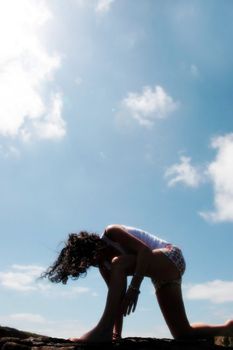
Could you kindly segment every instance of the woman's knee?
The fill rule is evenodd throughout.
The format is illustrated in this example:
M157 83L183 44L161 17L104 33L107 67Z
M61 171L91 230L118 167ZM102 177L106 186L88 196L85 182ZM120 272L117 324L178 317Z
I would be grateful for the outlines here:
M111 265L113 269L123 269L124 267L124 262L122 258L122 256L118 256L114 257L111 261Z
M117 256L112 259L111 264L112 270L115 270L120 271L124 273L126 273L128 268L129 263L127 258L124 256Z
M179 340L192 339L194 337L194 333L192 328L191 326L187 326L183 328L178 328L171 330L172 336L175 338L173 339Z

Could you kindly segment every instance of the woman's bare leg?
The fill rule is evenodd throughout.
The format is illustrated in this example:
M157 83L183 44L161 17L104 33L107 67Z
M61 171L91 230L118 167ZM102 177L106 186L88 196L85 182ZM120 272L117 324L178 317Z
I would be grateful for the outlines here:
M202 323L199 323L191 324L192 329L195 337L202 338L207 338L217 336L233 336L233 320L230 320L225 323L226 324L214 325L210 325Z
M96 342L111 341L112 337L113 329L115 320L121 306L121 302L126 290L127 278L127 274L132 268L135 264L135 256L126 255L121 257L115 258L112 263L110 283L105 307L103 314L100 320L96 326L92 330L85 334L79 339L72 339L75 340L79 340L91 342Z
M162 312L170 331L174 338L210 338L214 336L233 336L233 320L229 321L221 325L212 325L197 323L199 324L190 324L187 317L183 300L181 288L180 284L170 283L171 284L166 284L157 290L156 294ZM164 254L160 251L154 250L148 272L153 279L159 281L163 281L165 276L168 281L179 279L179 273L174 263Z
M181 286L174 284L167 284L160 288L157 292L157 298L162 312L166 322L174 338L192 338L196 339L207 338L212 338L215 336L228 336L233 335L233 321L229 321L224 324L220 325L215 325L203 324L199 323L190 325L188 320L186 314L181 291Z

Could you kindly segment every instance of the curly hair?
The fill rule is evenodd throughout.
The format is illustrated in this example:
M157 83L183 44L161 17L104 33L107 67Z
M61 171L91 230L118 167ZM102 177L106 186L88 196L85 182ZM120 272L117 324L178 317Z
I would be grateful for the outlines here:
M78 233L70 233L64 248L62 249L55 262L42 274L42 278L46 277L52 282L57 283L61 282L66 285L69 277L73 279L77 279L81 276L86 276L88 268L94 265L93 260L98 252L99 249L103 248L105 244L98 235L93 233L89 233L85 231L82 231Z

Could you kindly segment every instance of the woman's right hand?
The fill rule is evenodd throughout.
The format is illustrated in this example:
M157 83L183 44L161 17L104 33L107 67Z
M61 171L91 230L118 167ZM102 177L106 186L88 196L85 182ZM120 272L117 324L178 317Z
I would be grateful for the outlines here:
M126 316L135 311L137 304L138 298L140 291L133 287L129 286L122 302L122 312L124 316Z

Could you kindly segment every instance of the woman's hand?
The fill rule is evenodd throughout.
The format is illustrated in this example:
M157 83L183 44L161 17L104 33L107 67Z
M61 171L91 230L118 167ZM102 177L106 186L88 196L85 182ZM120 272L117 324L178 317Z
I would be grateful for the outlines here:
M135 311L137 304L138 298L140 291L137 289L131 286L129 286L127 290L121 305L122 309L122 312L124 316L129 315L130 313Z

